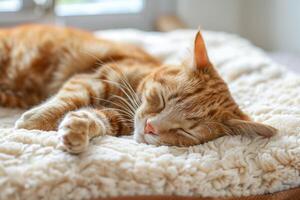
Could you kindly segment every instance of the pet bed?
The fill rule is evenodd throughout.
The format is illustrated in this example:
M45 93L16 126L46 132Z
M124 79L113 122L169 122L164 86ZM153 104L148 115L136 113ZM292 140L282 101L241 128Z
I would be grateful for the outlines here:
M291 73L282 66L271 61L262 50L258 49L242 38L229 34L204 31L204 35L211 60L215 65L222 76L228 83L234 97L243 110L247 112L253 119L276 127L280 131L277 135L268 139L257 136L226 136L201 145L184 148L162 146L158 147L150 145L136 143L132 138L123 137L119 138L108 136L93 139L87 151L79 155L72 155L61 150L58 145L59 137L56 132L49 132L21 130L15 130L11 128L14 122L23 111L10 109L0 108L0 199L94 199L102 197L108 197L142 195L156 195L210 197L237 197L272 193L298 187L300 183L300 77ZM150 33L132 30L97 31L97 35L114 40L132 43L144 48L167 63L178 63L190 53L195 31L191 30L178 31L167 33Z

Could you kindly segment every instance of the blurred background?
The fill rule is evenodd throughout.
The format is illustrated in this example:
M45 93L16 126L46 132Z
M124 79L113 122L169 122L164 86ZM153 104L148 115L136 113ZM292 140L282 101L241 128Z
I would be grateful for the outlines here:
M300 0L228 0L224 1L220 0L0 0L0 27L14 26L18 24L35 22L42 23L53 23L70 26L74 26L90 30L114 29L125 28L135 28L150 31L168 31L176 29L189 28L198 28L200 24L202 29L227 32L236 34L246 38L256 45L266 50L273 59L288 66L293 70L300 72Z

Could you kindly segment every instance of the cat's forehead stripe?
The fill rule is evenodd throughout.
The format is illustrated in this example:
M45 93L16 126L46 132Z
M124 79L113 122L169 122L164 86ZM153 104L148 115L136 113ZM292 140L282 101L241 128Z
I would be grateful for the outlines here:
M206 89L203 87L199 87L197 88L193 91L188 93L182 93L178 99L175 101L178 103L185 101L190 98L194 98L192 97L199 95L199 93L200 93Z

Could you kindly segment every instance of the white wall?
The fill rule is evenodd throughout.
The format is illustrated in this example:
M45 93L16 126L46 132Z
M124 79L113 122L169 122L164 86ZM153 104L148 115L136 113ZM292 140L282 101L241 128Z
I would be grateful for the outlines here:
M177 13L190 27L197 28L201 25L201 28L206 29L220 31L232 32L247 38L256 45L270 51L285 51L289 52L300 53L300 0L148 0L146 3L146 10L140 15L122 16L124 15L114 16L109 16L93 17L89 16L81 17L73 17L61 19L65 24L89 29L93 30L97 29L116 28L129 27L147 30L153 30L153 25L156 18L161 15ZM53 16L46 18L38 17L34 19L29 13L25 15L30 18L24 20L24 16L13 13L5 17L0 12L0 25L13 25L17 23L33 21L38 22L51 21L55 21Z
M300 0L225 0L178 0L177 11L180 17L191 27L196 28L200 25L205 29L232 32L240 35L249 39L258 46L270 51L285 51L297 53L300 53Z
M219 0L178 0L177 8L177 12L184 22L185 22L191 27L198 28L199 25L204 29L232 32L239 32L240 27L239 26L239 14L240 0L225 0L227 1Z
M300 0L252 0L243 2L241 24L241 34L256 43L268 50L276 50L285 51L296 52L300 53Z

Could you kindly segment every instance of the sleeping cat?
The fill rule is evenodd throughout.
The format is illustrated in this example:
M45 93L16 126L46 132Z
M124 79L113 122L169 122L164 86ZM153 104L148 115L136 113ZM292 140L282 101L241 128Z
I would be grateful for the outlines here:
M276 129L270 126L251 121L249 117L241 111L231 95L226 84L219 75L209 60L204 42L200 32L196 34L194 45L194 57L192 62L185 62L177 66L162 65L158 60L137 47L96 38L91 34L77 29L37 25L28 25L9 29L0 29L0 106L28 108L35 106L24 113L15 124L15 128L50 130L57 130L61 134L62 144L66 150L72 153L79 153L84 151L88 146L90 138L107 135L117 136L133 134L136 141L156 145L165 145L188 146L203 143L225 135L232 135L249 133L270 137L276 133Z

